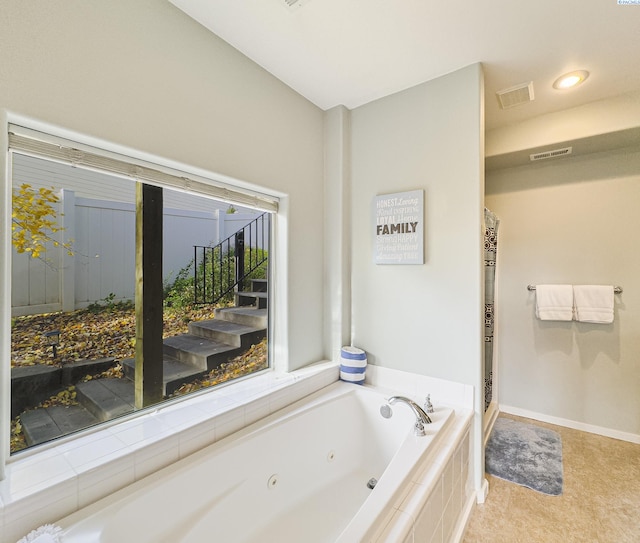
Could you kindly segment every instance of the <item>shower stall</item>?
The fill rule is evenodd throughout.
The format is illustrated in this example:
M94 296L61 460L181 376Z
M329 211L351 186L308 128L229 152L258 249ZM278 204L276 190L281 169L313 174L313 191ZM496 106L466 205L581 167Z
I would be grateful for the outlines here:
M497 401L494 385L494 376L496 372L494 346L495 324L496 268L498 240L498 232L499 220L493 212L485 208L484 213L484 281L485 285L484 316L485 327L484 340L484 401L485 421L490 420L493 412L496 408Z

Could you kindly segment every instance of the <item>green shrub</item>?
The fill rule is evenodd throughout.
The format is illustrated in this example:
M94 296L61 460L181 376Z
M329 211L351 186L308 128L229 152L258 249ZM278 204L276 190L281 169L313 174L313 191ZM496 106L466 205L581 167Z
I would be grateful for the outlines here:
M87 306L86 310L92 313L111 312L118 309L130 309L134 307L134 302L130 300L115 301L115 293L110 293L106 297L96 302L93 302Z
M194 263L193 258L190 263L179 271L174 281L169 284L165 282L164 293L164 308L170 308L181 309L191 307L194 301L194 279L192 271Z

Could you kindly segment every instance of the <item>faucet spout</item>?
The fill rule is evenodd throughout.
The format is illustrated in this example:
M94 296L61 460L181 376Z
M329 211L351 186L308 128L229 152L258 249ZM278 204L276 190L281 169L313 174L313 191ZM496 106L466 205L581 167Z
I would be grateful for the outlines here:
M398 402L402 403L411 408L416 416L415 429L416 435L422 436L426 435L424 427L425 424L431 424L432 421L428 414L417 404L409 398L402 396L392 396L387 400L388 404L392 405Z

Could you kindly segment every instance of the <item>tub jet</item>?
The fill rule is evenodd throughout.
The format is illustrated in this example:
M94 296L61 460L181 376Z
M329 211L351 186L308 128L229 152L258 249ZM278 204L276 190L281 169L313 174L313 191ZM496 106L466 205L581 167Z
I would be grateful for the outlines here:
M376 478L371 478L367 483L367 487L370 489L374 489L377 483L378 482Z

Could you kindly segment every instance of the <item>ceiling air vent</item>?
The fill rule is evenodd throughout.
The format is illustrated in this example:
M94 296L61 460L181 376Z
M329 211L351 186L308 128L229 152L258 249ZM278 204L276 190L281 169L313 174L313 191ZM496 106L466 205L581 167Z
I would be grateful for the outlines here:
M534 100L533 81L521 84L496 92L499 102L502 109L506 109L527 103Z
M294 11L298 9L308 2L310 0L280 0L289 11Z
M567 147L565 148L557 149L538 153L530 154L530 160L533 161L543 160L558 157L572 154L572 147Z

